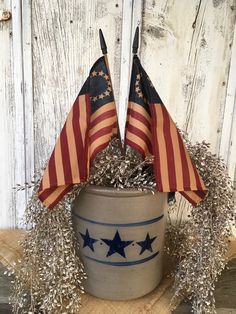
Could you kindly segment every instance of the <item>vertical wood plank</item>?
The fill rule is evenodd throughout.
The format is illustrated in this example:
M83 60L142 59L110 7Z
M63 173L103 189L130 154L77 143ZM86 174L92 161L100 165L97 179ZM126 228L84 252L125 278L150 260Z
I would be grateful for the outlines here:
M225 160L227 164L229 169L229 173L233 180L236 181L235 175L236 171L236 135L235 137L236 129L236 117L235 119L236 111L236 70L235 72L236 64L236 25L235 23L234 31L234 35L233 42L229 43L232 47L232 55L230 64L229 77L227 87L226 99L225 104L222 125L222 131L220 147L220 154Z
M23 62L22 39L22 16L21 1L12 1L12 22L13 44L13 70L14 88L15 124L14 137L15 143L14 147L15 159L13 164L15 175L15 182L18 184L24 185L26 181L25 153L25 129L24 118L25 114L24 101L23 85L24 81L23 72ZM26 191L18 191L15 196L16 208L16 222L20 227L22 222L21 222L25 208L26 204Z
M228 149L228 165L229 173L234 183L234 187L236 187L236 91L234 94L234 111L232 117L231 130L231 134L230 141Z
M131 56L131 42L132 26L133 4L133 0L124 0L123 6L122 27L122 43L121 56L121 60L120 67L121 65L120 84L120 98L118 110L118 118L120 130L121 138L124 139L125 126L127 105L128 101L129 87L130 78Z
M33 54L34 106L35 146L35 164L36 168L40 168L49 157L70 108L89 72L91 66L101 54L99 43L98 29L102 28L108 47L108 54L115 93L116 100L119 100L118 84L119 84L120 45L121 41L120 39L122 12L122 1L106 1L102 0L90 1L85 1L39 0L32 3L32 14L33 28L32 32L33 44Z
M15 227L15 201L14 192L12 189L15 183L14 178L14 133L15 125L14 90L12 55L12 20L0 23L0 41L1 45L0 54L0 73L1 77L0 82L0 106L1 110L0 119L0 145L1 149L0 156L0 202L1 206L0 215L0 228ZM0 9L5 9L11 11L11 0L0 0Z
M32 57L31 24L31 0L22 0L22 47L23 69L23 85L24 107L24 119L25 137L24 141L25 149L25 174L26 182L30 182L32 180L34 173L34 136L33 113L33 93L32 70ZM33 192L29 189L26 194L26 201L28 201L30 195Z
M234 38L232 43L228 43L232 46L232 55L230 64L229 77L228 81L226 99L224 111L222 132L220 149L220 153L227 163L229 174L233 181L234 188L236 188L236 74L235 70L236 66L236 25L235 23L234 34ZM232 232L235 237L236 235L236 226L231 225ZM234 191L234 196L236 200L236 194Z
M171 115L179 127L187 131L192 142L205 140L211 143L212 152L219 154L221 145L225 146L225 151L230 149L225 128L231 124L232 118L228 112L231 105L225 104L231 57L232 53L232 44L235 28L236 9L234 0L217 1L195 0L190 2L186 0L180 1L167 1L163 0L157 1L146 0L144 3L142 37L141 56L144 65L163 101L166 105ZM179 207L188 206L182 198L179 203ZM224 114L228 116L223 124L223 118ZM236 156L234 152L234 161Z
M231 129L231 133L229 146L228 151L228 165L229 173L233 181L234 189L234 200L236 200L236 90L234 93L234 97L233 101L234 105L234 109L232 118ZM232 232L235 237L236 235L236 226L231 225ZM234 68L233 68L231 69L236 69Z
M191 139L200 141L204 139L211 143L212 151L219 153L224 107L231 51L229 44L232 40L234 32L235 17L234 0L217 1L195 0L190 2L186 0L181 1L156 1L146 0L144 6L142 44L142 49L141 53L144 64L159 93L174 119L180 127L188 131Z
M137 25L138 26L140 30L139 47L141 47L141 39L142 21L143 5L143 1L141 0L134 0L133 2L132 17L132 21L131 38L131 48L130 52L132 55L132 44L134 36L136 29Z
M18 184L24 185L26 178L26 155L25 136L26 132L25 117L33 116L25 106L25 102L32 90L30 84L26 92L24 76L25 66L30 60L30 55L23 52L23 32L26 38L30 29L30 21L29 17L30 7L24 10L25 21L28 23L27 32L22 25L22 3L25 8L26 2L22 2L1 1L1 8L6 9L12 12L12 20L0 24L1 47L5 48L0 51L1 61L0 73L4 76L3 84L0 89L0 96L2 103L1 107L3 111L1 115L2 120L1 127L1 171L2 175L0 180L1 190L0 196L1 206L1 213L0 226L1 228L21 226L21 222L25 208L26 202L26 191L20 191L16 193L12 188ZM29 67L25 74L26 82L30 76L31 69ZM28 138L28 146L33 146L34 142ZM32 99L27 102L32 104ZM24 59L27 61L24 65ZM28 50L30 50L30 44Z
M0 156L0 201L2 207L0 213L0 227L15 226L23 213L29 192L19 192L15 195L11 188L17 183L23 184L31 179L35 167L40 168L49 156L69 110L86 77L93 62L101 55L97 29L102 28L107 41L111 71L115 93L116 102L119 106L119 119L122 130L124 130L128 97L132 39L137 24L142 26L140 57L147 71L171 114L180 127L188 131L192 141L205 139L212 144L212 151L223 154L228 163L231 176L235 176L236 142L235 99L235 43L232 47L233 37L235 33L236 5L235 0L210 1L206 0L180 1L154 0L107 0L84 1L40 0L32 2L32 17L31 15L31 0L21 1L0 0L0 8L12 10L12 20L0 24L0 42L4 43L0 50L0 73L4 78L0 83L0 105L2 110L0 117L0 143L2 150ZM33 47L33 82L32 79L32 58L31 43ZM31 41L31 20L32 24L32 44Z
M124 139L124 135L125 129L127 108L128 102L129 92L130 78L132 63L132 44L135 31L137 26L139 26L141 30L142 16L142 0L133 1L135 0L124 0L123 6L122 29L122 42L120 70L120 98L118 114L119 124L120 128L121 138Z

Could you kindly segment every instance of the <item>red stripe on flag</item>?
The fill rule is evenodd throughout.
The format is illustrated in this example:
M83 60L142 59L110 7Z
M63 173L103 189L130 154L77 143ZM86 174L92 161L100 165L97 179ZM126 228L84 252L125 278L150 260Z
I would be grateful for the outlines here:
M55 200L55 201L51 203L48 207L49 209L53 209L54 205L55 207L59 201L71 190L72 190L73 186L72 184L70 185L64 190L59 195Z
M141 114L130 108L128 110L128 116L130 115L132 117L138 120L144 124L150 131L151 129L151 125L147 119ZM129 120L128 117L127 120Z
M91 135L89 139L90 139L90 144L100 137L106 134L112 133L112 129L116 127L117 123L116 122L106 127L102 128L98 131L92 135Z
M197 188L200 190L202 190L203 187L202 187L198 171L197 170L195 165L193 165L194 174L195 174Z
M190 176L189 172L187 159L185 153L184 144L179 133L180 132L177 132L179 144L180 151L182 164L183 174L183 182L184 190L191 190L190 185Z
M207 192L202 190L197 190L199 191L195 191L195 195L196 193L201 199L202 197L202 199L206 196Z
M43 192L38 196L41 201L43 202L59 187L55 186L53 187L52 187L48 189L44 190L44 192Z
M203 199L205 199L203 198L207 195L207 191L196 191L196 194Z
M90 164L92 163L96 156L99 152L106 148L109 143L109 141L108 141L104 143L96 147L96 148L93 152L90 158Z
M180 191L180 194L184 196L184 198L185 198L194 206L198 205L197 204L190 196L183 191Z
M49 174L50 186L57 186L57 178L56 174L55 159L55 149L54 149L48 164Z
M66 131L66 127L64 126L61 132L59 140L61 141L61 151L64 174L65 181L64 184L70 184L72 181L72 170L70 164L70 159L69 152L67 135Z
M155 177L157 189L158 191L163 192L163 187L161 175L160 158L159 150L158 148L157 129L157 119L155 107L155 104L150 104L150 108L152 120L152 132L153 138L154 162L155 168L154 166Z
M146 144L150 153L152 153L152 146L151 142L146 134L141 130L137 128L129 123L128 122L127 130L131 133L132 133L143 140Z
M200 202L201 202L202 198L203 200L206 195L206 192L202 191L198 191L194 190L195 191L180 191L181 194L194 206L195 206Z
M85 139L85 156L86 160L85 161L85 178L87 179L89 175L89 162L88 157L89 159L88 153L88 149L89 143L88 139L89 135L89 130L90 118L91 110L90 95L88 94L85 95L86 107L87 125L87 127Z
M95 119L90 123L90 129L91 129L100 122L106 119L111 117L116 116L116 111L115 109L111 109L113 110L106 111L101 114ZM106 108L103 109L106 110ZM104 107L106 106L105 104Z
M86 178L85 175L85 166L86 168L84 157L84 149L82 139L81 131L79 122L80 110L79 105L80 107L79 98L81 97L78 97L76 103L73 107L73 128L76 145L77 158L78 162L80 177L82 183Z
M141 146L140 146L136 143L132 141L127 138L125 140L125 144L127 144L131 147L138 151L143 157L144 159L146 154L145 153L145 152Z
M169 115L166 109L163 105L156 104L156 106L161 106L163 114L164 122L163 130L164 134L165 141L166 145L167 154L168 169L169 185L170 191L176 191L176 174L175 167L174 152L173 147L171 134L170 129L170 122Z

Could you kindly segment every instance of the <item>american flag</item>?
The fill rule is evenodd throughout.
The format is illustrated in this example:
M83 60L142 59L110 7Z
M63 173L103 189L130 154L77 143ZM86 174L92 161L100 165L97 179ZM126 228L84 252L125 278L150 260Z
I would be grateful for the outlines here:
M111 81L105 55L97 60L91 69L89 76L83 86L70 111L45 170L38 193L38 197L46 207L53 208L63 197L67 193L71 190L74 184L85 182L88 178L90 165L97 154L107 146L111 138L117 135L117 116Z
M196 205L205 197L207 191L203 181L191 159L179 132L176 126L142 66L138 57L134 55L132 68L130 89L127 118L125 144L130 146L140 152L144 157L150 155L154 155L154 168L157 187L157 190L161 192L174 192L179 191L191 204Z

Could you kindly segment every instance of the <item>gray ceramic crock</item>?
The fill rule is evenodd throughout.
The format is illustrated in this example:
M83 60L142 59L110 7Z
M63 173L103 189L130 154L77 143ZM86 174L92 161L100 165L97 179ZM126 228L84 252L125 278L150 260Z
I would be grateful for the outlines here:
M83 189L74 202L72 210L73 222L80 248L79 253L84 265L88 278L84 283L85 291L97 297L114 300L126 300L140 297L152 291L160 282L162 275L162 263L163 247L165 227L165 208L167 204L167 193L158 193L144 192L136 190L126 189L119 190L112 188L90 186Z

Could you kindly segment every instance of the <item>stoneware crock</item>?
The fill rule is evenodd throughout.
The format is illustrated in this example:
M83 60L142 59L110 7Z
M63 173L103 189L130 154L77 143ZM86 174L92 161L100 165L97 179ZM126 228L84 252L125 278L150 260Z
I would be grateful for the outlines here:
M140 297L152 291L160 282L162 275L162 265L163 247L165 227L165 210L167 203L167 193L155 193L126 189L118 190L114 188L110 188L94 186L90 186L83 189L73 203L72 211L73 223L80 248L79 253L84 264L88 279L84 281L85 291L97 297L114 300L126 300Z

